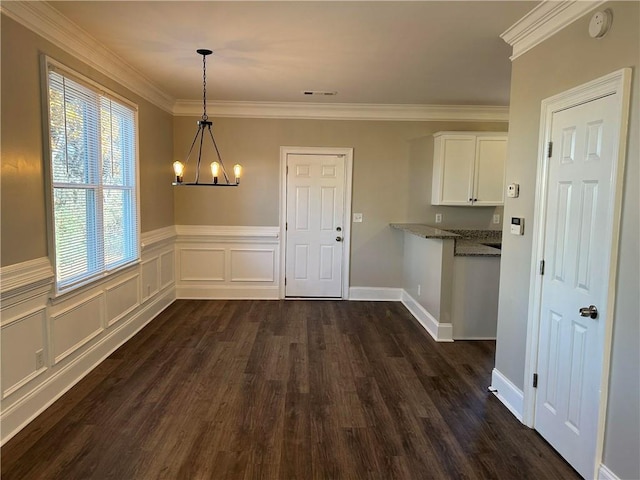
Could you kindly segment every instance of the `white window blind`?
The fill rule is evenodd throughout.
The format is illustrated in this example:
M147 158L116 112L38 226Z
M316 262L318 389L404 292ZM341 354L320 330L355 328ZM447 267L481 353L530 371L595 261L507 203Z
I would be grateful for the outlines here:
M134 108L108 95L90 83L84 83L72 74L48 63L48 91L53 227L57 291L63 291L103 276L116 269L139 260L136 175L136 146L137 122Z

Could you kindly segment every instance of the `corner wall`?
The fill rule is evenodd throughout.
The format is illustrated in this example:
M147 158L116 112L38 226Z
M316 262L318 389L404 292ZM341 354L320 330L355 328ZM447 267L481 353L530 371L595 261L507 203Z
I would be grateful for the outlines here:
M603 463L620 478L640 478L640 461L637 453L640 449L640 378L637 371L640 360L640 328L638 320L639 264L639 218L638 214L640 182L640 121L638 68L640 64L640 2L609 2L598 8L610 8L613 13L613 24L609 33L601 39L591 39L588 34L588 24L592 14L586 15L513 61L510 115L510 131L506 183L520 183L520 198L506 200L505 217L522 216L532 225L533 219L541 100L624 67L633 67L631 110L622 212L618 271L610 383ZM530 229L521 237L504 234L503 239L496 358L496 369L519 390L524 388L524 375L529 284L533 233Z
M66 52L5 15L0 15L1 53L1 95L2 99L0 153L2 159L0 181L0 214L2 221L0 236L0 265L7 266L47 256L47 236L43 147L43 119L41 95L40 55L46 54L121 95L138 105L140 202L141 231L146 232L173 225L173 193L171 179L173 116L115 82L106 75L87 66Z
M198 189L178 188L175 192L175 221L177 225L275 227L279 225L279 167L281 146L313 147L354 147L352 213L363 213L364 222L351 224L351 286L376 288L397 287L402 284L403 240L391 230L388 223L433 223L435 213L444 213L443 227L490 228L493 213L502 211L501 207L432 207L430 203L433 133L444 130L479 131L506 131L508 124L501 122L427 122L352 120L310 120L231 118L214 118L213 130L227 168L236 163L243 164L245 174L239 189ZM174 121L174 157L185 158L196 129L197 117L176 117ZM190 179L188 170L184 179Z

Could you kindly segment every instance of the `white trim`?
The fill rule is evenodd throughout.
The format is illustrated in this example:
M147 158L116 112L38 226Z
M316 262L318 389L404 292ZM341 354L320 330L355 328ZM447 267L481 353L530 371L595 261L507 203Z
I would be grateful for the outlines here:
M164 227L154 230L142 233L140 236L141 249L144 250L151 248L170 241L175 239L176 235L176 226L167 226L169 227Z
M512 61L544 41L587 13L605 2L605 0L573 0L569 1L543 1L521 19L499 36L514 49L510 58Z
M350 266L351 260L351 211L353 180L353 148L331 147L298 147L280 146L280 193L279 200L280 222L280 264L279 283L280 298L285 298L286 291L285 287L286 263L286 228L287 170L287 155L292 154L329 155L343 155L345 159L344 200L344 223L342 233L343 240L342 285L341 299L349 299Z
M41 257L39 258L7 266L0 268L0 292L3 297L10 291L21 290L25 288L32 288L42 283L53 283L54 272L48 257Z
M494 368L492 372L492 381L490 389L492 392L507 408L519 421L523 422L523 402L524 396L522 391L518 388L505 376L498 370Z
M631 68L624 68L541 101L541 108L535 201L533 232L538 232L533 237L531 255L530 280L524 379L529 379L537 371L539 340L540 314L542 290L542 278L538 273L539 262L544 258L544 226L546 222L546 190L547 170L546 145L550 141L553 113L608 95L618 96L618 112L620 123L618 134L619 141L613 153L614 159L612 167L610 209L611 223L608 227L611 240L611 251L604 254L609 255L609 268L606 313L607 320L603 349L603 360L600 388L599 415L594 468L602 460L609 381L613 328L615 317L615 301L620 224L628 126L631 83ZM524 395L523 424L534 428L536 390L525 380Z
M436 320L434 316L429 313L423 306L404 290L403 289L401 300L402 303L423 327L437 342L453 342L453 326L449 323L441 323Z
M198 242L203 240L221 242L236 242L244 240L248 240L252 243L260 239L267 241L275 241L279 238L280 228L276 226L269 226L265 227L259 226L220 226L198 225L176 225L175 230L178 237L177 242L195 241Z
M88 33L45 2L21 1L2 2L0 6L0 12L6 15L62 49L84 63L112 79L133 92L167 112L171 113L175 99L161 90L141 73L99 42Z
M124 318L140 306L140 290L141 275L140 271L122 279L117 282L104 288L104 302L105 312L103 316L105 323L105 329L109 328L120 320ZM118 315L112 318L109 318L109 309L107 304L109 293L121 287L126 283L134 279L136 280L136 302L128 308Z
M195 100L177 100L162 90L135 68L95 39L90 33L82 29L46 2L22 1L10 1L0 3L1 12L99 72L109 77L136 94L174 116L200 116L202 104ZM345 120L445 121L486 121L507 122L510 114L507 106L450 105L338 104L326 104L302 102L253 102L220 101L208 103L207 107L210 117L270 118Z
M181 299L208 299L225 300L229 299L240 300L279 300L279 288L277 285L273 286L240 286L207 284L209 285L180 285L176 286L176 298Z
M2 434L1 444L3 445L23 428L76 384L112 353L137 333L175 300L174 292L169 290L139 311L128 321L109 330L103 338L59 370L52 376L18 401L1 412Z
M104 300L105 291L99 290L94 293L81 299L70 305L66 306L62 309L53 313L49 312L49 321L52 332L52 340L55 341L57 322L58 318L62 317L70 313L83 307L97 299L98 299L98 308L100 320L98 328L66 349L53 358L53 365L57 364L102 333L105 329L106 306ZM54 346L52 343L52 351L54 354Z
M599 467L598 476L598 480L622 480L622 479L612 472L608 467L603 464L602 463Z
M402 297L403 289L399 288L383 287L349 287L349 301L401 301Z
M455 341L494 341L496 340L496 336L459 336L461 337L456 336L452 339Z
M207 111L210 117L265 118L299 119L350 120L430 121L484 121L509 122L509 108L504 106L448 105L384 104L347 104L329 103L220 101L207 103ZM173 108L173 116L200 116L202 111L202 102L191 100L177 100Z

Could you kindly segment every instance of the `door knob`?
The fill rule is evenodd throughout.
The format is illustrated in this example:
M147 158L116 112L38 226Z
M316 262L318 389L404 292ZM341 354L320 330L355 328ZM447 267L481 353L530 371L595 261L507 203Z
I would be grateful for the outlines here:
M597 306L591 305L588 307L583 307L579 309L579 312L582 317L589 317L593 319L596 319L598 315L598 311L596 307Z
M340 232L342 230L341 227L338 226L336 229L336 231Z
M338 236L336 237L336 241L340 242L344 239L342 237Z

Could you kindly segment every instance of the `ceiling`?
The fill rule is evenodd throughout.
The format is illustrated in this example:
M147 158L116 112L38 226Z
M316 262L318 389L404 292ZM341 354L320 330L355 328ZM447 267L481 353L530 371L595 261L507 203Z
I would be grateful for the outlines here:
M209 47L215 54L207 58L207 96L209 101L306 102L372 104L460 105L509 105L511 48L498 36L536 6L539 2L515 1L349 1L262 1L258 2L238 1L54 1L51 5L148 79L165 93L177 100L198 100L202 95L202 58L194 50ZM338 91L336 96L304 96L304 90Z

